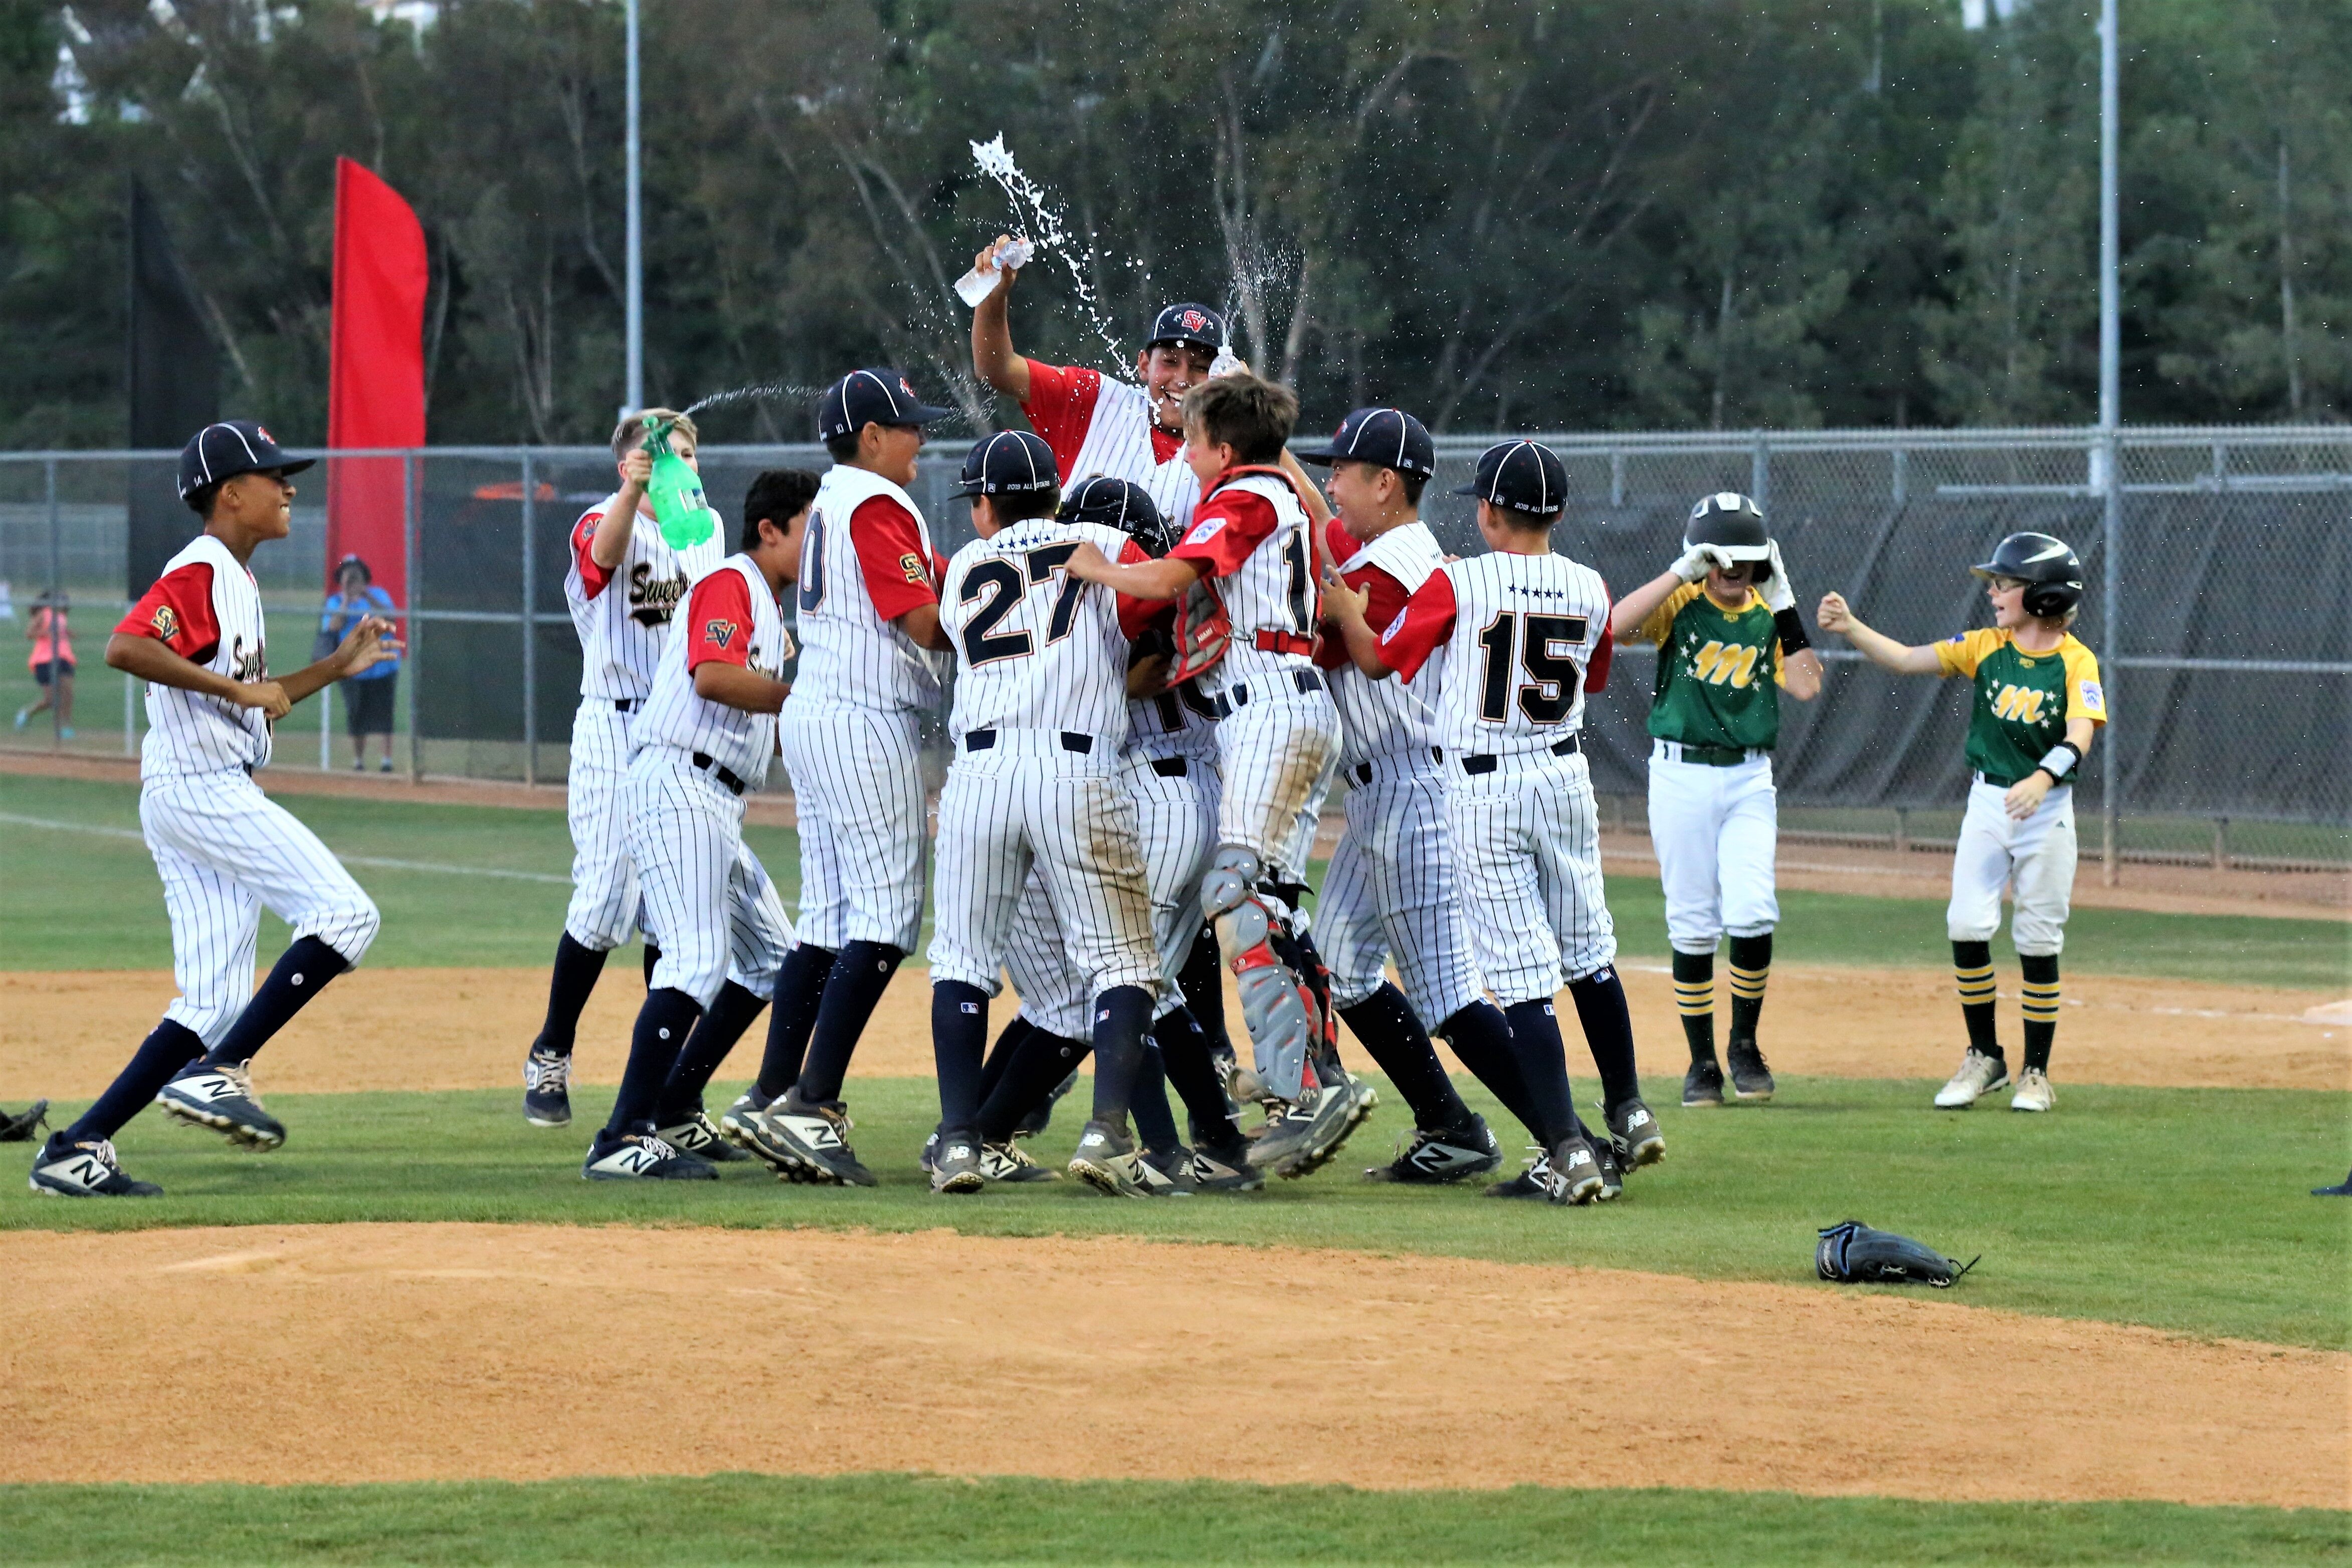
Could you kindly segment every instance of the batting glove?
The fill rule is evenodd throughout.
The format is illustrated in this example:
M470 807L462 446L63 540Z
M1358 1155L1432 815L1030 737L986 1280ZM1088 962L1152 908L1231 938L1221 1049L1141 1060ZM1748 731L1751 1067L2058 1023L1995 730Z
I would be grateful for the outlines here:
M1695 583L1705 579L1713 566L1717 563L1717 559L1711 548L1704 544L1691 546L1671 564L1673 573L1685 583Z
M1778 541L1771 541L1769 545L1769 560L1771 570L1769 577L1761 590L1765 606L1776 615L1795 607L1795 595L1790 583Z

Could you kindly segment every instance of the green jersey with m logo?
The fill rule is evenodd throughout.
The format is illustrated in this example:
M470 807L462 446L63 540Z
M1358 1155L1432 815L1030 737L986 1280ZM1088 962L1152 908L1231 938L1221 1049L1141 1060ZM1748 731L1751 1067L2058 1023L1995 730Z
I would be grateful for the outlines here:
M1942 675L1972 678L1973 696L1966 751L1968 764L1990 782L2007 786L2031 773L2053 744L2063 739L2068 721L2084 717L2102 725L2108 720L2097 661L2090 650L2069 632L2055 648L2036 654L2019 648L2010 630L1979 627L1935 645Z
M1773 616L1752 587L1739 606L1727 610L1709 596L1700 584L1686 584L1674 590L1640 626L1635 637L1659 647L1659 668L1647 728L1651 736L1689 746L1743 750L1773 748L1777 741L1779 720L1778 688L1786 682Z

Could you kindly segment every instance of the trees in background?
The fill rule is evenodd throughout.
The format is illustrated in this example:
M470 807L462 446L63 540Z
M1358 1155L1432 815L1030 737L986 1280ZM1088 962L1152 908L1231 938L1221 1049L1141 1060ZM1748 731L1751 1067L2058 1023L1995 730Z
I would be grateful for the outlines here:
M1407 404L1444 428L2084 422L2095 408L2096 47L2086 5L2042 0L1971 33L1955 0L1478 0L1143 4L1137 0L646 0L648 395L675 404L746 383L814 387L854 363L896 362L984 422L999 413L965 375L965 314L947 286L1014 210L966 148L1000 132L1076 237L1027 275L1015 314L1023 345L1042 355L1106 363L1164 299L1196 298L1231 309L1241 353L1299 385L1314 422L1375 397ZM622 16L610 0L447 0L421 32L349 0L0 0L0 438L17 446L120 441L123 178L137 171L162 199L224 347L226 399L299 441L322 434L333 157L367 162L413 200L429 233L428 396L436 441L598 440L622 395ZM2134 420L2339 419L2352 403L2352 15L2336 0L2170 0L2126 7L2126 411ZM788 393L717 413L720 437L804 438L806 395Z

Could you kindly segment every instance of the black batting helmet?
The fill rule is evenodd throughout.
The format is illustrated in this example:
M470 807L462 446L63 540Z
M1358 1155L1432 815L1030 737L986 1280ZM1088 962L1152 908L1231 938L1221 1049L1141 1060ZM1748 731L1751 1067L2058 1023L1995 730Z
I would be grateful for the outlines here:
M1692 509L1683 539L1685 549L1707 544L1734 563L1747 562L1754 564L1753 582L1760 584L1770 577L1769 535L1761 510L1751 498L1738 492L1716 492L1702 499Z
M2004 538L1989 560L1969 567L1978 577L2011 579L2027 585L2021 605L2028 614L2039 616L2059 616L2078 605L2084 594L2084 574L2079 555L2064 542L2044 532L2018 532Z
M1176 542L1174 531L1146 490L1130 481L1097 476L1084 479L1064 496L1056 516L1060 521L1097 524L1115 528L1129 535L1154 560L1164 556Z

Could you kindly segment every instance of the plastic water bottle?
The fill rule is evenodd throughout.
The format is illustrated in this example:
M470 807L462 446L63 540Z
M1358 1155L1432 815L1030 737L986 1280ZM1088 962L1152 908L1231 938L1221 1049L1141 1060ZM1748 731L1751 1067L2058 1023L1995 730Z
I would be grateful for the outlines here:
M653 470L646 490L665 542L674 550L682 550L709 541L717 532L717 519L708 502L698 473L671 449L668 440L669 424L660 423L649 427L643 447L653 458Z
M1234 352L1229 342L1222 345L1208 372L1209 378L1215 379L1246 369L1245 363Z
M998 266L983 269L975 268L956 280L953 286L957 294L968 307L975 309L998 288L1005 269L1016 270L1029 263L1034 248L1029 240L1022 238L1011 241L999 252Z

